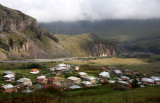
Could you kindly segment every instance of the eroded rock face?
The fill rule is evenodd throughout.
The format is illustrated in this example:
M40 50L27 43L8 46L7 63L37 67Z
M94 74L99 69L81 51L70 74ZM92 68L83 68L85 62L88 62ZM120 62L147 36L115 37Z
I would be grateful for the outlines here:
M91 43L90 41L88 46L89 52L91 57L103 57L112 56L121 55L123 52L123 48L121 48L118 44L118 43L105 40L104 40L100 38L96 35L94 34L90 34L89 37L91 39Z
M37 23L35 19L22 13L22 12L10 9L1 5L0 6L0 16L1 14L0 21L0 30L6 32L16 32L24 30L25 28L32 25L32 26L36 26L37 28Z

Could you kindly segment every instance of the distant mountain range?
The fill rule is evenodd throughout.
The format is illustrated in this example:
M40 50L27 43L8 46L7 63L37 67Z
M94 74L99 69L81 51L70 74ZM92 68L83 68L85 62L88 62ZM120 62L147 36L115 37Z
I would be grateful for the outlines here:
M128 50L134 51L149 52L160 54L160 19L151 19L147 20L110 20L90 21L86 21L66 22L61 22L43 23L39 23L40 26L44 28L48 31L52 33L61 34L75 35L83 33L92 33L96 34L101 37L107 40L119 42L124 46L126 47L127 45Z
M0 6L0 60L13 59L26 59L41 58L72 57L84 57L97 56L95 57L103 56L107 56L120 55L121 53L121 49L116 42L111 42L100 38L96 35L92 34L84 34L76 36L55 35L51 33L48 32L37 25L37 20L19 11L8 8L1 5Z

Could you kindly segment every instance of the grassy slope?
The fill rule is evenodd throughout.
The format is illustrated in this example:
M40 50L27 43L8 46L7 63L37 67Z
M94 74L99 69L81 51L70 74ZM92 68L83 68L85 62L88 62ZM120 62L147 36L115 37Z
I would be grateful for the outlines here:
M141 73L145 73L149 75L159 75L160 77L160 61L157 61L149 62L150 59L146 59L134 58L98 58L100 59L92 60L93 59L86 61L76 61L74 62L66 61L66 63L81 65L87 64L91 65L100 66L114 66L118 68L129 69L133 71L136 71Z
M70 56L73 57L84 57L89 56L88 52L85 47L85 45L86 47L85 42L86 44L89 39L88 38L88 34L79 35L73 36L58 34L54 36L59 39L59 43L70 52Z
M140 39L136 42L130 45L135 46L139 46L143 48L145 48L149 47L154 46L160 49L160 33L158 33L148 36L144 37L141 39Z
M160 91L159 87L149 87L141 88L125 91L116 91L109 87L105 86L101 86L97 89L93 89L76 91L72 91L66 92L66 95L70 95L71 96L63 99L62 98L63 103L145 103L159 103L159 99ZM84 95L81 95L82 94Z

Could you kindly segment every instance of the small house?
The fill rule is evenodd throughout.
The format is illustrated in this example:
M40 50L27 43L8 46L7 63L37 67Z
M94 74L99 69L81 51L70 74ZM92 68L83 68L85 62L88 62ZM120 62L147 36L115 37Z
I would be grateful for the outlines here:
M71 76L72 77L68 77L67 80L72 84L79 85L81 81L81 79L80 78Z
M3 80L7 81L11 81L10 82L15 80L15 74L10 74L3 76Z
M76 66L74 70L77 71L79 71L80 67L78 66Z
M17 85L32 85L32 83L30 79L26 78L22 78L16 81Z
M84 72L80 72L79 71L78 76L82 78L86 78L88 75L88 74Z
M154 81L152 79L148 78L142 78L141 82L145 85L147 85L151 86L155 85Z
M88 87L92 86L92 83L88 81L83 81L82 84L84 87Z
M49 68L48 69L48 70L53 71L55 71L55 68L53 67Z
M38 74L39 72L39 70L37 69L34 69L30 70L30 73L34 74Z
M70 89L78 89L82 87L77 85L73 85L68 88Z
M46 76L42 75L37 77L37 82L40 83L45 83L47 81Z
M3 76L11 74L15 75L15 73L11 71L5 71L4 73L3 71Z
M92 83L92 84L96 84L96 77L92 76L89 76L84 79L86 80Z
M48 80L48 84L52 84L61 85L60 81L58 79L54 78L49 78Z
M109 72L110 72L110 69L106 67L102 67L102 71Z
M113 70L113 73L118 76L122 75L122 74L121 70Z
M17 92L17 88L15 87L11 84L6 84L8 85L4 85L1 87L1 91L5 93L8 93Z
M103 71L105 72L101 72L99 75L99 78L104 81L108 80L109 78L110 80L110 76L109 72Z
M55 68L56 71L59 72L64 71L68 71L70 67L70 65L62 64L58 64Z
M133 75L132 71L128 70L124 70L124 74L128 76L132 76Z

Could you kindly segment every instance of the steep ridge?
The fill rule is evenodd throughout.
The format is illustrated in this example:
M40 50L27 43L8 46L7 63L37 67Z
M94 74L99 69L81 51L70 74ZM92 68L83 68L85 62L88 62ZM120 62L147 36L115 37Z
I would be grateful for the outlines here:
M22 12L5 7L1 5L0 6L0 50L0 54L3 56L0 56L0 59L9 59L7 58L14 59L34 58L49 58L65 56L65 53L64 53L60 51L65 51L65 49L61 47L63 46L58 45L58 39L53 35L44 30L37 25L37 21L33 18L22 13Z
M75 57L81 56L82 57L89 57L87 56L94 57L100 57L111 56L120 55L124 53L124 49L123 49L115 42L113 42L102 39L96 35L94 34L84 34L72 36L59 34L54 35L59 39L59 43L70 52L67 53L69 53L68 56Z
M61 37L50 33L46 31L37 25L37 21L33 18L19 11L8 8L1 5L0 6L0 58L1 60L10 59L22 59L41 58L45 58L66 57L85 57L92 56L96 57L109 56L119 55L121 52L120 47L115 42L111 42L104 40L100 38L96 35L90 34L81 35L73 37L71 36L64 36L64 35Z

